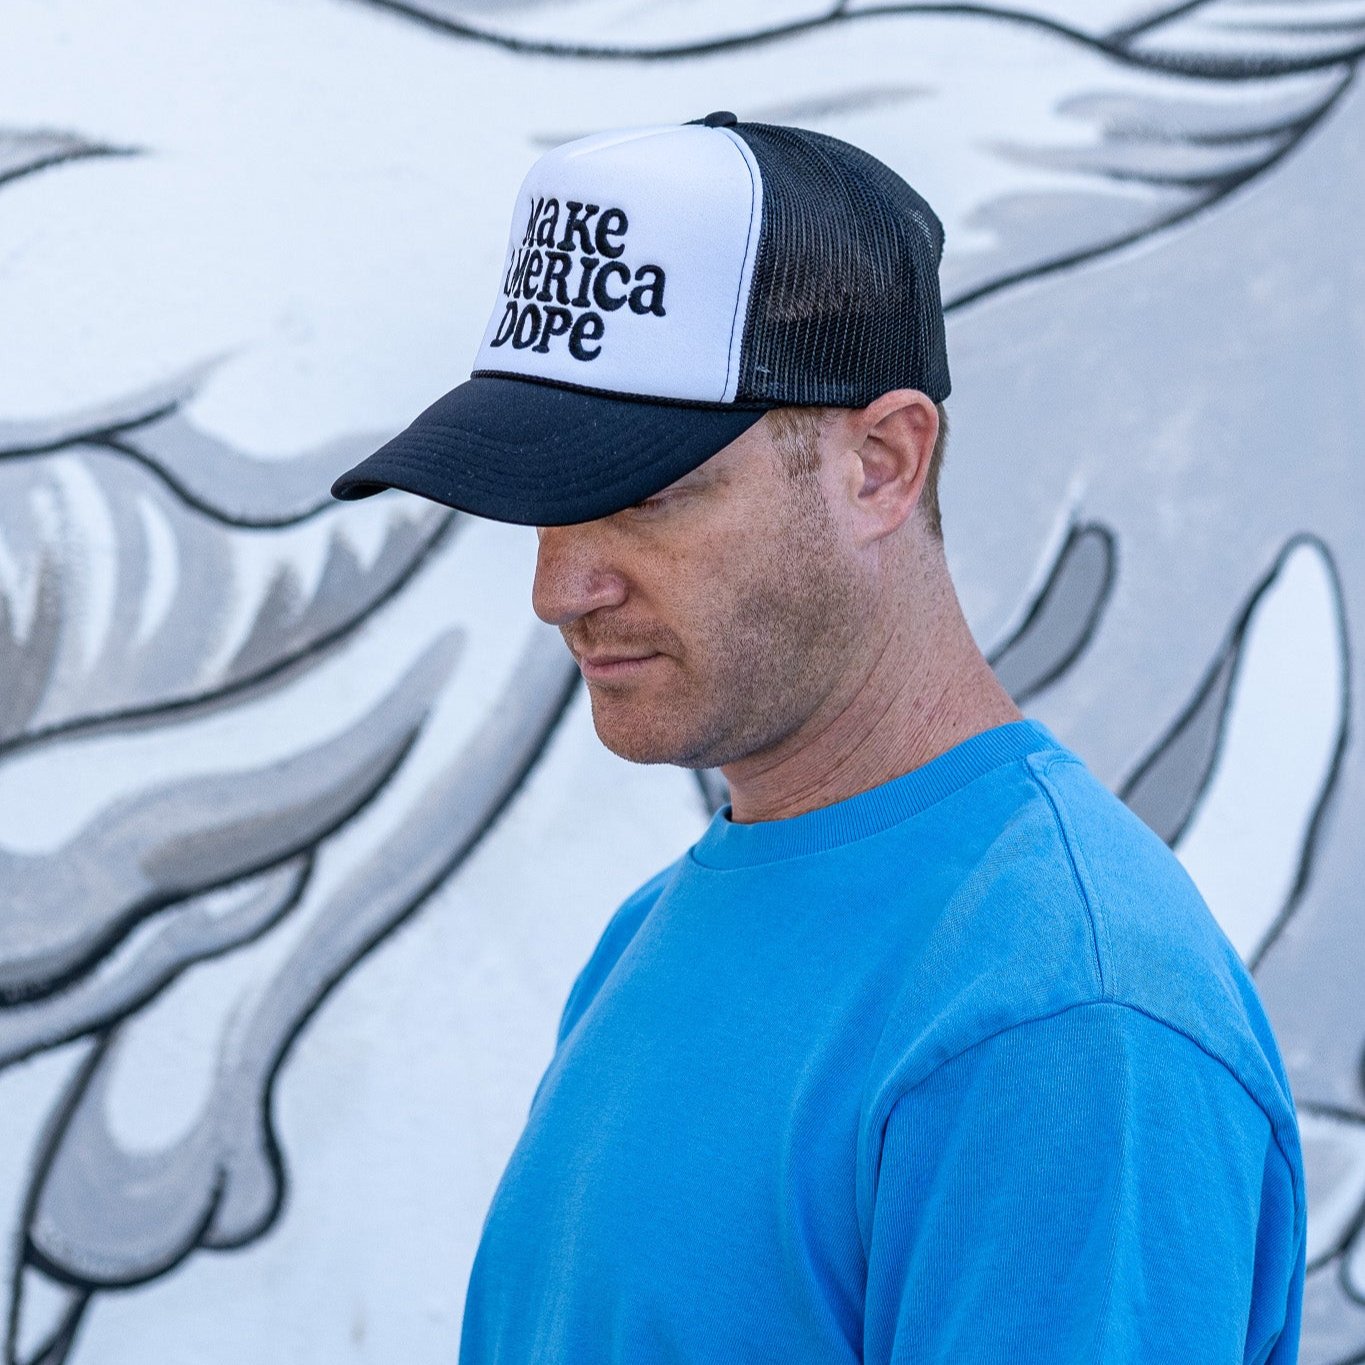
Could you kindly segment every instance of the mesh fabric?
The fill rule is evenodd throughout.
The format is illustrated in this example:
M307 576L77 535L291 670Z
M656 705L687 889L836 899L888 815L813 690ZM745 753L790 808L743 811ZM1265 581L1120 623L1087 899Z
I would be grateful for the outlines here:
M759 123L736 123L731 129L750 146L763 180L763 216L742 353L737 401L767 401L793 405L862 407L890 389L912 387L940 402L950 391L938 273L943 246L943 226L926 201L881 161L851 144L814 131Z

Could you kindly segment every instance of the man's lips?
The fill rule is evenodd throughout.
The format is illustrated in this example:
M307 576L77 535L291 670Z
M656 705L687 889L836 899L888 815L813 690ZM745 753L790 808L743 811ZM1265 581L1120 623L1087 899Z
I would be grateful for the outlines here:
M631 654L607 651L577 656L582 676L591 679L623 678L645 670L651 660L663 657L656 652Z
M620 653L606 652L582 655L579 660L595 666L619 662L629 661L652 657L655 651L641 653Z

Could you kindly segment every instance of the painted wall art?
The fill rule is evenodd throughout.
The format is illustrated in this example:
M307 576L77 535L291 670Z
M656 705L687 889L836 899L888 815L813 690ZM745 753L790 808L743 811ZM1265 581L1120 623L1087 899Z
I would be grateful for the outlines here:
M543 149L604 127L691 120L713 110L815 128L867 147L923 192L944 219L952 428L941 488L947 554L973 633L1025 713L1041 719L1174 848L1253 972L1284 1052L1300 1116L1311 1207L1302 1358L1308 1365L1365 1363L1365 502L1365 0L1038 0L1021 6L694 0L9 0L0 14L0 1347L5 1365L443 1362L455 1358L465 1285L487 1205L546 1062L567 989L619 900L695 839L725 795L722 775L626 764L598 744L573 659L529 608L535 536L395 492L344 505L329 484L467 374L492 304L517 185Z

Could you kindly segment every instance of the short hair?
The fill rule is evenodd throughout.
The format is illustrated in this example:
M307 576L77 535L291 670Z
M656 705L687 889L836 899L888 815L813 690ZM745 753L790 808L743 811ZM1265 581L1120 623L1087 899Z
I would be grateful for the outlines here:
M837 409L814 406L788 406L770 410L767 415L775 441L783 457L785 472L794 483L815 477L820 467L820 436L829 414ZM939 421L938 432L918 504L930 532L939 542L943 541L938 485L949 429L948 415L941 401L935 404Z

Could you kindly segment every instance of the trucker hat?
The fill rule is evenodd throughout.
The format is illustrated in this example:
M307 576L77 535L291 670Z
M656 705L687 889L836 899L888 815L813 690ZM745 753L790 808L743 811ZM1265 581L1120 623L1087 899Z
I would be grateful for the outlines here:
M943 226L926 201L889 167L862 149L828 135L785 125L740 122L726 110L693 121L599 132L556 146L533 163L518 192L498 292L469 378L438 399L395 437L334 481L331 494L349 501L395 487L495 521L546 526L584 522L614 514L654 494L715 455L774 408L798 405L862 407L890 389L910 387L940 402L950 391L938 273L943 247Z

